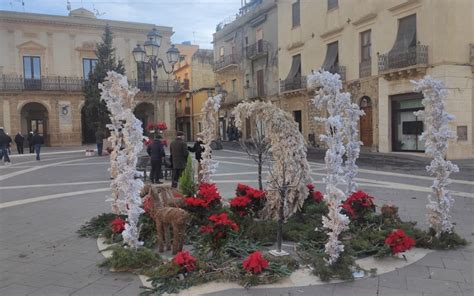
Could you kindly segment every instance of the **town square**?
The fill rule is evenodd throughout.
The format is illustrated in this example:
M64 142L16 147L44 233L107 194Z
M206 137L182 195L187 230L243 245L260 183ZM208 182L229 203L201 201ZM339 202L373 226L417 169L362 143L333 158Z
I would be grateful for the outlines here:
M472 19L474 1L410 0L358 1L319 0L111 1L30 1L0 3L0 130L0 295L413 295L473 295L474 112L474 45Z

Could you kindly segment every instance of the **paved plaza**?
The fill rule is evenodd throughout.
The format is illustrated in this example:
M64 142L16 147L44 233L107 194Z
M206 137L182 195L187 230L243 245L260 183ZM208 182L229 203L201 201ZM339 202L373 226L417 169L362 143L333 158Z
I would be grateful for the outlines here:
M109 164L107 157L84 157L83 147L68 150L46 149L41 161L35 161L33 155L13 156L11 166L0 166L0 295L10 296L19 295L138 295L141 285L137 276L127 273L112 273L105 269L97 267L97 263L104 258L98 252L95 240L88 238L79 238L76 232L82 224L99 214L110 210L110 205L104 201L109 193L110 176L107 171ZM286 289L242 289L219 292L211 295L361 295L365 296L378 295L386 296L395 295L473 295L473 262L474 248L472 244L456 251L437 251L406 267L383 275L351 282ZM378 155L363 155L357 181L362 189L375 197L378 205L391 202L398 206L402 219L416 221L425 229L426 198L432 182L419 165L428 161L417 157L393 156L382 158ZM232 147L228 149L213 152L213 157L220 162L218 173L214 178L223 197L232 199L235 187L238 182L256 186L256 168L254 163L243 153ZM474 161L459 161L462 172L452 176L454 180L451 186L456 201L452 213L457 232L472 243L473 239L474 191L473 169ZM309 153L315 185L322 189L322 178L325 174L321 153L314 151Z

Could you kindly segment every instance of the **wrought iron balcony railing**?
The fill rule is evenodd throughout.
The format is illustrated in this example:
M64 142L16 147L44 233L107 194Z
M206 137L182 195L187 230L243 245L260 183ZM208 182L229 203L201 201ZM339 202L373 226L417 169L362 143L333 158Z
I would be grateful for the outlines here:
M224 56L214 62L214 67L215 71L219 71L222 70L227 67L233 66L237 66L240 58L237 54L233 54L225 56Z
M270 47L270 43L264 40L260 40L255 43L251 45L249 45L246 49L247 58L250 59L255 59L260 57L265 56L268 54Z
M359 64L359 78L362 78L371 76L371 64L372 62L370 58L369 60L361 61Z
M378 67L379 73L382 73L390 71L404 68L417 65L428 65L428 45L421 45L418 41L418 44L405 50L397 51L391 51L385 54L378 54Z
M333 74L339 74L340 76L341 81L345 81L346 75L346 68L345 66L335 65L325 69L323 69Z
M265 89L262 87L250 86L246 86L245 90L245 94L247 99L253 99L265 97Z
M280 92L285 92L298 90L303 89L305 89L307 86L306 76L299 76L292 79L280 80Z
M84 91L85 86L88 82L88 81L78 77L50 76L46 76L36 79L27 79L21 76L11 75L2 75L0 78L0 90L17 91ZM166 93L171 91L171 93L180 91L180 86L176 81L170 80L159 80L155 83L149 82L145 82L134 80L129 81L130 85L138 88L144 92L149 92L153 91Z

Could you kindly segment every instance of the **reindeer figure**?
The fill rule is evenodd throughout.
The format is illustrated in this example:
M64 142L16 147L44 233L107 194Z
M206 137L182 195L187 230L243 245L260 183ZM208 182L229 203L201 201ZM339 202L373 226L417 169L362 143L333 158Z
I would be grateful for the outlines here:
M159 252L163 252L166 244L166 250L170 250L171 244L171 237L173 242L172 247L172 253L173 255L182 250L184 242L184 236L189 216L188 212L178 207L180 199L174 198L172 191L165 187L154 187L150 185L145 185L141 192L141 196L145 198L143 202L145 209L156 223L157 239ZM170 227L172 231L172 237L170 231Z
M184 204L184 199L179 197L183 196L179 193L174 191L174 189L169 186L164 185L150 184L145 184L140 193L140 197L143 198L147 195L151 196L158 207L182 207ZM181 196L176 198L176 195Z

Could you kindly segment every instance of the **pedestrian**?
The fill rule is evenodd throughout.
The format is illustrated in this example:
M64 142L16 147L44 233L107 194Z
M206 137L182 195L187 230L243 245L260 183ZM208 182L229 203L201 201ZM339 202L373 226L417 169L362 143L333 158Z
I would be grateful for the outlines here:
M10 165L10 159L8 153L8 146L11 140L11 138L4 132L4 128L2 127L0 127L0 160L3 159L5 165Z
M13 142L11 137L10 137L9 133L6 133L6 134L8 138L7 151L8 155L11 155L11 143Z
M23 154L24 152L24 142L25 138L24 137L21 133L22 132L18 132L15 137L14 140L16 144L17 148L17 149L18 154Z
M202 154L204 151L204 144L202 140L202 135L203 134L199 133L197 135L197 140L192 147L188 147L188 150L195 153L195 158L198 163L198 183L200 183L201 179L201 172L202 168L201 164L202 158Z
M34 149L34 150L36 153L36 160L39 161L40 161L40 154L41 146L44 142L43 137L39 134L37 130L36 130L32 138L32 142Z
M33 138L33 131L30 131L28 134L27 139L29 147L29 153L34 153L34 149L32 140Z
M102 156L103 146L104 133L102 128L99 127L96 132L95 135L97 147L98 156Z
M161 141L162 141L162 135L157 135L154 140L147 148L147 152L151 159L151 168L150 177L152 184L163 184L160 180L163 176L162 175L162 167L163 159L165 156L165 151Z
M176 139L170 144L170 151L172 164L173 168L172 185L173 188L176 188L178 184L178 181L182 173L186 166L187 158L189 153L187 145L184 141L184 133L178 130Z

